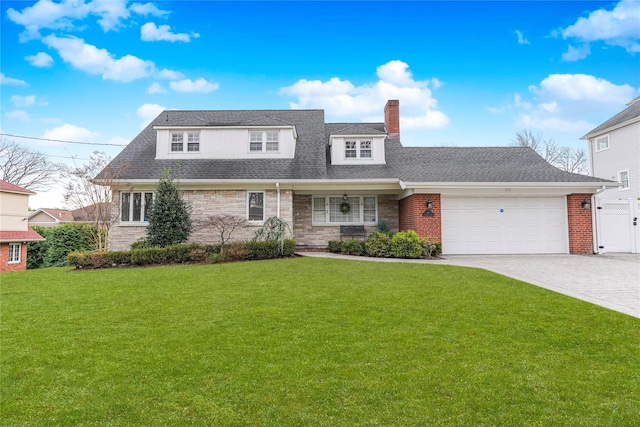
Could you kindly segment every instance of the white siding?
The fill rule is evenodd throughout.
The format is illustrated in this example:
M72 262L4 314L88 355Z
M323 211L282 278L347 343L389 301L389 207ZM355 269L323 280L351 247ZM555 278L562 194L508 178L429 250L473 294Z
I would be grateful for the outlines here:
M28 231L28 223L25 219L28 215L28 205L29 195L5 192L0 192L0 205L1 209L0 218L0 229L4 231Z
M640 197L640 122L636 122L628 126L609 132L610 149L596 152L595 147L595 141L597 137L589 139L590 149L590 153L592 157L591 163L593 168L592 175L596 177L617 181L619 171L628 170L630 179L630 189L622 192L618 189L609 189L598 196L610 199L625 198L636 198Z
M277 152L256 153L249 150L249 129L223 129L217 128L194 129L176 128L175 131L200 131L200 152L170 152L172 129L157 129L156 159L250 159L263 158L272 159L293 158L295 153L295 141L293 128L279 129L279 148ZM264 127L250 130L278 130L273 128Z
M359 135L355 136L349 136L331 137L331 165L361 165L386 164L384 148L384 137L374 137L363 135ZM372 158L345 158L345 140L372 140Z

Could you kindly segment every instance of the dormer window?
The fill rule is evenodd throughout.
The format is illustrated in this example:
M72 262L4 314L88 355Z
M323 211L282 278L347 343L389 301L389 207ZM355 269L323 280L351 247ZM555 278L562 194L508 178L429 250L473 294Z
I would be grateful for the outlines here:
M254 153L271 152L279 152L279 131L251 131L250 136L249 151Z
M187 132L171 132L171 152L185 152L185 147L188 152L200 152L200 133L196 131L189 131ZM186 138L187 142L186 147L184 142Z
M345 159L366 158L372 158L372 140L345 140Z

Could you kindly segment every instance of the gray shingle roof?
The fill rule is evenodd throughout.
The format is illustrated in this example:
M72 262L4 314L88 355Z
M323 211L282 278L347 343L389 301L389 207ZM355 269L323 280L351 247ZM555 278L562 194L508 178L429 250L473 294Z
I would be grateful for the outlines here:
M627 108L622 111L609 119L586 134L580 139L586 139L599 134L608 129L633 119L640 117L640 96L629 103Z
M326 177L324 110L246 110L194 111L169 110L163 112L144 129L112 162L112 170L118 170L125 165L121 179L158 179L165 168L177 169L177 160L156 160L156 133L153 126L243 126L294 125L298 136L295 159L248 159L226 160L205 159L181 160L180 179L313 179ZM95 178L100 179L101 174Z
M531 148L515 147L403 147L399 144L388 140L386 155L387 165L357 166L327 166L328 179L364 179L397 178L410 182L608 182L601 179L562 171L550 165Z
M187 180L195 179L210 180L234 179L242 180L373 179L401 179L408 182L608 182L600 179L561 171L546 162L530 148L512 147L403 147L398 139L385 139L387 165L332 166L328 159L328 137L333 134L368 135L385 134L384 123L324 123L324 112L320 110L233 110L211 111L183 111L169 110L162 113L141 132L112 162L111 166L115 171L126 165L120 180L157 180L166 168L177 169L178 163L174 160L156 160L156 133L153 126L242 126L291 125L296 127L298 138L294 159L238 159L230 160L198 159L180 160L180 178ZM102 178L102 172L96 178Z

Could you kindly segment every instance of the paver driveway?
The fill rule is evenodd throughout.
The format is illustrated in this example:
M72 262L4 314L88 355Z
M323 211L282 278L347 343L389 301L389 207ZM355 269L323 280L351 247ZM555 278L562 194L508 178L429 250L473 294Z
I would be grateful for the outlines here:
M301 253L307 256L337 257L386 262L410 262L457 265L482 268L595 304L640 318L640 254L571 255L466 255L446 256L441 260L407 260L354 257L324 253Z
M640 254L607 254L603 255L475 255L446 256L442 263L483 268L573 297L640 318Z

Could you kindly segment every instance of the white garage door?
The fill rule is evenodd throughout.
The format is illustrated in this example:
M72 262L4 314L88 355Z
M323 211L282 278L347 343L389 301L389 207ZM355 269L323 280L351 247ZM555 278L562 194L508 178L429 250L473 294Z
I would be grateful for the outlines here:
M568 253L568 233L566 203L566 197L532 198L504 198L500 197L478 198L450 198L442 197L442 230L443 254L523 254L546 253Z

